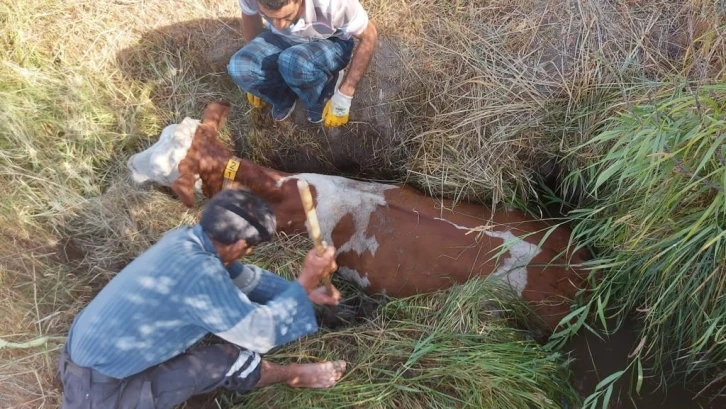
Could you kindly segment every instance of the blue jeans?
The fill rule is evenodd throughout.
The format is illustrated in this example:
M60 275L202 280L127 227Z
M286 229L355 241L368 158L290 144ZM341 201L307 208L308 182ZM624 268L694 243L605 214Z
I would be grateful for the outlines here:
M354 43L353 39L345 40L338 38L331 38L299 44L290 42L284 38L266 30L233 55L228 65L228 73L236 84L243 90L260 98L270 104L281 108L291 106L298 97L309 111L320 113L326 101L333 95L338 72L346 67L351 59Z

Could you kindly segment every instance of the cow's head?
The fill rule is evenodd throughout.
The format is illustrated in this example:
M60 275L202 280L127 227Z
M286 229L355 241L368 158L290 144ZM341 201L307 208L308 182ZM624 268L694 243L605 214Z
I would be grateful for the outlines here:
M136 183L152 182L171 187L183 203L190 208L194 205L194 192L200 188L204 196L211 197L222 189L223 173L228 159L232 156L230 152L217 138L217 132L223 125L230 111L230 105L227 101L212 102L205 108L201 121L185 118L181 124L171 125L165 128L158 142L143 152L133 155L127 163L133 179Z
M173 124L164 128L158 141L147 149L130 157L127 163L133 181L139 184L154 183L169 187L179 176L178 167L180 163L186 156L192 144L192 141L200 121L186 117L180 124Z

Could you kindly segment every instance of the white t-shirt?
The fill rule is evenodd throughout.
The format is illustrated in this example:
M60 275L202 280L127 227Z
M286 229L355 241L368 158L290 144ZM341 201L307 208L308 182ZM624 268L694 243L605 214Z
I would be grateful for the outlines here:
M358 0L304 0L305 11L302 17L293 25L283 30L276 29L272 24L268 24L269 28L275 33L295 42L307 42L334 37L338 37L349 40L352 36L361 34L366 28L368 24L368 15ZM257 0L238 0L242 11L246 15L260 15Z

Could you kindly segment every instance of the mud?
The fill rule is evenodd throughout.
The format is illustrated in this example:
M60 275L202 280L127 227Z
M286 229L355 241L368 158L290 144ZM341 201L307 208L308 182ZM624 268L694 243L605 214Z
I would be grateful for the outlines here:
M597 384L611 374L626 368L628 364L628 355L634 351L639 342L637 334L637 321L628 321L614 334L603 340L585 330L564 347L564 351L570 351L574 362L570 365L573 372L573 384L583 398L593 392ZM718 388L712 388L699 395L705 384L697 382L681 383L672 383L665 387L658 389L659 379L648 378L644 380L640 396L630 387L635 384L633 377L635 373L631 371L616 383L609 408L617 409L726 409L726 396L715 397Z

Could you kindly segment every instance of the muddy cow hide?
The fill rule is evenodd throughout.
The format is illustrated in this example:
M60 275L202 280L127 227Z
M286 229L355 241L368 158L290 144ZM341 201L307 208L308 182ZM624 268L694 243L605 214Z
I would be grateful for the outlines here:
M501 277L521 296L530 302L548 327L552 330L569 310L570 301L583 283L584 274L577 267L587 257L583 251L571 252L568 248L570 231L562 226L556 228L541 242L552 226L518 211L504 209L493 212L484 206L468 203L454 204L450 201L428 197L409 187L359 181L341 177L306 173L294 174L284 173L235 157L216 137L229 112L230 105L223 101L209 104L204 111L201 123L191 120L167 128L154 146L130 158L128 164L134 180L153 182L171 187L188 207L195 205L194 190L200 179L203 194L210 198L223 188L247 188L267 200L276 212L278 230L287 233L306 232L306 219L297 188L296 179L305 179L311 187L323 238L337 248L338 275L363 287L369 294L382 293L393 298L439 290L478 276L492 275ZM233 181L225 181L224 175L230 158L237 169ZM194 139L188 143L190 127L194 128ZM179 162L183 150L185 158Z

